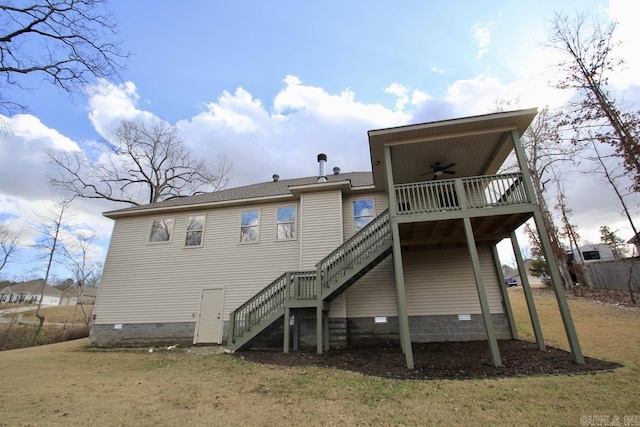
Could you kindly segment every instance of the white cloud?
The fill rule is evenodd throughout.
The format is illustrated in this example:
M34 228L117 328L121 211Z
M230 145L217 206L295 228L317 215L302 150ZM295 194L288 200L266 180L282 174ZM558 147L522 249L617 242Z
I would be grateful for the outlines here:
M474 38L478 46L477 58L480 59L488 52L489 45L491 40L491 28L496 22L490 22L488 23L477 23L472 26L471 31Z
M177 126L182 136L196 152L214 162L218 153L225 153L233 162L233 185L267 181L276 172L283 179L317 174L316 155L321 152L328 155L329 169L338 165L343 171L370 170L366 130L403 124L409 120L409 115L400 111L392 111L379 104L364 104L356 101L356 94L348 89L338 94L330 94L322 88L303 84L297 76L287 76L284 80L285 86L274 98L271 109L251 96L246 90L239 88L233 94L225 92L217 101L207 104L206 110L189 120L178 121Z
M385 92L390 93L398 97L395 107L399 111L403 110L405 105L409 102L409 95L408 97L409 89L397 83L393 83L385 89Z
M622 58L626 61L623 67L617 67L611 78L611 83L625 88L631 85L640 85L640 26L638 25L637 2L628 0L610 0L609 5L610 18L618 22L614 36L614 39L622 41L622 44L616 47L613 54L616 58Z
M96 84L89 87L86 91L88 98L89 114L89 118L94 128L101 136L106 137L119 125L122 120L129 119L134 119L138 117L152 117L151 113L138 109L137 104L140 98L137 92L136 85L132 82L127 82L117 85L103 79Z
M441 68L436 67L432 67L431 70L433 72L439 74L443 74L444 72L445 71Z

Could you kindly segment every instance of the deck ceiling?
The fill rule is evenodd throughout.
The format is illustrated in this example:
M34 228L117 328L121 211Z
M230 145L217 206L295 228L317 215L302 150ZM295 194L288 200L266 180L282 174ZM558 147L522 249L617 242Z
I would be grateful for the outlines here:
M452 246L461 246L466 245L466 240L463 220L459 219L406 223L399 224L401 246L405 248L434 248ZM471 218L471 224L476 242L485 242L494 244L502 239L510 237L510 232L516 229L531 217L530 213L488 216Z
M407 183L431 180L433 176L431 165L439 161L442 166L455 162L454 175L443 175L442 178L457 178L471 176L491 175L497 173L513 148L513 142L510 131L515 130L520 135L525 131L537 113L537 109L524 110L436 122L369 131L370 151L375 187L381 189L386 189L386 180L384 146L391 146L392 164L394 183Z

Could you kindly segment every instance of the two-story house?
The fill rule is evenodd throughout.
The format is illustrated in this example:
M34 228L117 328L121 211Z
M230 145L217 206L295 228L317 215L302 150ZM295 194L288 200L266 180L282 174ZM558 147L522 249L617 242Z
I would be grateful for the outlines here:
M521 263L515 230L532 216L540 232L544 251L551 254L519 139L538 111L529 109L369 131L371 172L326 173L327 155L319 154L319 176L281 180L277 174L268 182L105 213L115 224L96 305L90 339L92 345L135 345L161 343L225 343L231 350L277 340L285 351L311 345L321 352L333 346L400 342L409 368L413 366L411 342L487 339L494 365L502 365L497 340L518 337L495 245L509 237ZM584 362L553 257L548 255L552 269L552 280L574 361ZM544 343L528 283L523 282L538 347L544 350ZM521 170L510 173L498 173L509 154L515 156Z

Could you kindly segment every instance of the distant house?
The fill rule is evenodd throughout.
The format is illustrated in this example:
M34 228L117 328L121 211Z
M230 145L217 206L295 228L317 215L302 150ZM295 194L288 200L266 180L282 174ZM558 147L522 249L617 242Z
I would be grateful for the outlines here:
M79 303L79 302L85 305L90 305L95 304L97 293L97 288L84 287L82 291L82 297L80 298L78 297L79 291L76 286L70 286L62 292L60 299L60 305L75 305Z
M635 252L634 250L636 256L640 256L640 233L638 234L637 234L627 241L627 244L633 244L634 246Z
M538 112L536 108L376 130L368 131L371 172L326 173L327 155L318 154L318 175L282 180L275 174L272 181L104 213L115 223L96 304L89 343L96 346L225 343L231 349L247 348L269 339L285 352L305 346L314 347L320 353L332 347L400 343L408 366L413 367L412 342L487 339L494 365L501 366L497 340L518 337L495 245L506 238L516 239L514 230L533 217L541 233L545 253L552 253L537 204L520 138ZM557 271L552 277L574 361L584 362ZM512 152L518 160L519 171L501 174L501 166ZM543 335L536 333L539 348L544 349ZM532 321L538 322L532 309Z
M40 301L40 297L42 292L42 287L44 282L43 278L35 280L19 283L7 286L0 290L0 302L5 303L32 303L36 304ZM42 304L52 306L59 305L62 292L60 290L45 284L43 296Z

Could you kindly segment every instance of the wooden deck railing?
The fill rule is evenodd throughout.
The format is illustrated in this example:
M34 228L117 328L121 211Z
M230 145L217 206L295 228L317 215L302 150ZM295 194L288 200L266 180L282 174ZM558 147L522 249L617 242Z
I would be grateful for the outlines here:
M395 185L396 199L398 203L398 214L402 215L418 213L425 213L467 209L485 208L527 204L532 203L532 199L527 193L523 182L521 172L504 174L422 182Z
M331 283L337 280L344 274L345 270L362 261L387 241L391 240L391 229L389 219L389 211L386 210L366 225L343 244L320 261L317 265L317 269L321 282L321 286L325 288L329 287Z

